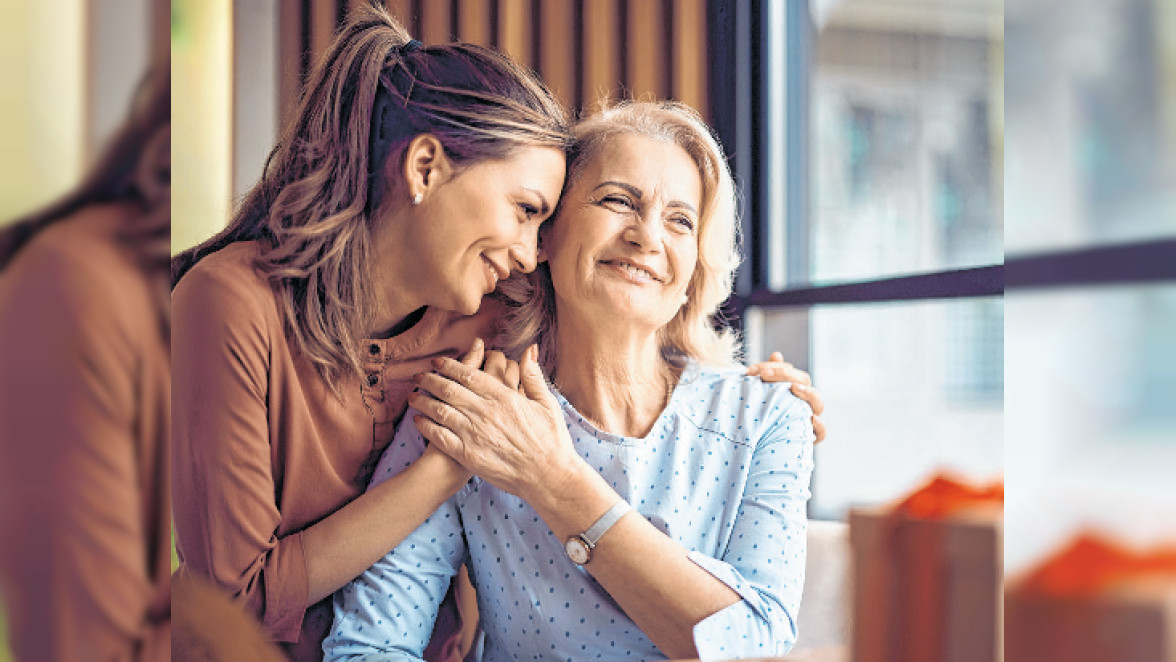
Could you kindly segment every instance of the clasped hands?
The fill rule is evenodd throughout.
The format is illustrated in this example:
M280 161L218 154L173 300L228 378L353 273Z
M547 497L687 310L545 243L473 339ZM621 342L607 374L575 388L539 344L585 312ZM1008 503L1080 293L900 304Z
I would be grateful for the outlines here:
M439 358L433 360L434 372L417 374L413 379L419 388L409 397L409 404L421 413L413 419L419 432L436 448L466 469L498 488L527 500L548 485L553 485L582 468L557 400L549 390L537 360L537 346L531 345L518 363L498 351L486 352L482 340L477 338L463 359ZM787 363L778 352L772 354L769 361L751 366L747 373L769 382L791 381L793 394L809 403L814 412L813 423L817 443L823 440L827 432L819 417L824 408L820 395L811 387L811 376Z

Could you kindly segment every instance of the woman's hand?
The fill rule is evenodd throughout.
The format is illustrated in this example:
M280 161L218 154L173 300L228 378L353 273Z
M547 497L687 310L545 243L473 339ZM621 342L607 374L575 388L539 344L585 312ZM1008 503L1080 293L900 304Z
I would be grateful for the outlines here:
M422 413L415 420L418 429L429 441L475 474L499 488L530 501L564 472L576 471L581 460L575 452L559 405L548 389L536 359L537 347L533 346L526 351L517 369L519 386L512 388L513 363L493 351L486 361L490 374L451 359L434 359L435 373L421 373L414 378L420 389L410 397L410 404ZM476 340L475 351L482 341Z
M815 436L815 443L819 443L826 438L826 427L819 418L824 409L823 401L820 395L812 386L811 376L806 372L797 368L784 360L781 352L773 352L770 356L768 361L755 364L749 367L746 373L750 376L760 376L763 381L768 383L787 382L792 382L791 390L796 396L805 401L810 405L814 413L812 420Z

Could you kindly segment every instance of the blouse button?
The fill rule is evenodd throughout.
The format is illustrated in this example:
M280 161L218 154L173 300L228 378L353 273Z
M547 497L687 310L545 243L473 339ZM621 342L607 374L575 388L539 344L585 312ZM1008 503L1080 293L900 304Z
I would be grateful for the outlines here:
M369 347L369 353L374 356L380 354L380 345L373 343Z
M367 376L367 382L369 386L374 387L378 384L379 380L379 375L376 373L372 373Z

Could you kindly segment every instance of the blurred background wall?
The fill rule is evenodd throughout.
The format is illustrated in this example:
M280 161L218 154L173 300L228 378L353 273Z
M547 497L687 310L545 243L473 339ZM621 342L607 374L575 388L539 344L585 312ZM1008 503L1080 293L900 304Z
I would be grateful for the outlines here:
M125 114L133 90L145 72L152 57L167 56L167 3L150 0L64 0L53 3L6 0L0 3L0 151L5 157L0 166L0 225L47 204L73 186Z
M62 0L48 3L29 0L0 0L0 156L0 227L47 205L72 189L126 116L133 91L153 62L167 67L169 6L164 0ZM4 615L0 606L0 662L11 660L7 641Z

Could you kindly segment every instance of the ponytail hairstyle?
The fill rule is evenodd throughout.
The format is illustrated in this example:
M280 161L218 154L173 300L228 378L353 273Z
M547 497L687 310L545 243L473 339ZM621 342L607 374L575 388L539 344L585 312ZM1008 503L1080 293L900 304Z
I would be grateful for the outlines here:
M388 181L401 170L400 157L413 137L427 133L439 138L447 157L460 169L481 161L505 159L522 146L542 146L565 150L571 141L567 114L535 74L493 50L465 43L422 47L380 6L363 7L342 29L312 73L294 118L269 156L259 183L248 193L226 229L209 240L176 256L172 262L172 287L203 257L237 241L258 240L260 249L254 266L272 282L288 336L333 389L347 372L362 376L359 344L378 306L370 279L373 262L373 226L389 206L408 203Z

